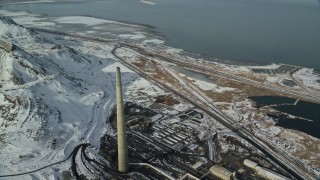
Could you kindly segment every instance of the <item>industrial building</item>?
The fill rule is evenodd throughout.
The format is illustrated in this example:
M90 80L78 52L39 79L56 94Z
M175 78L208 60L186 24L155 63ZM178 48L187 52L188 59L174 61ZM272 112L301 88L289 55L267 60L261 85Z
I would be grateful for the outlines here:
M262 177L267 178L265 179L276 180L288 180L290 179L282 175L268 169L260 166L255 162L248 159L245 159L244 161L244 165L254 170Z
M124 173L128 172L129 168L128 148L127 141L126 125L130 128L128 135L131 145L140 150L139 152L147 159L151 158L156 159L156 154L168 154L169 151L177 168L187 169L186 173L178 176L181 180L190 179L196 180L208 175L216 177L223 180L229 180L236 177L236 171L233 172L219 165L207 164L202 162L200 158L195 158L189 159L187 164L184 160L185 156L181 156L178 152L185 151L186 147L190 146L194 147L197 141L193 136L199 132L197 130L185 124L177 123L180 118L174 118L172 117L159 121L159 123L152 123L148 125L143 122L151 122L149 121L144 121L145 117L141 114L130 117L130 116L124 116L124 110L120 69L118 66L116 72L116 94L117 110L116 112L117 128L118 162L118 171ZM286 180L287 178L270 170L260 166L256 162L246 159L244 165L256 171L258 175L267 179ZM131 163L130 167L135 169L134 164L140 167L149 168L155 170L154 175L159 173L174 180L173 176L167 174L162 170L147 163ZM187 118L181 118L181 120L186 121L193 119L200 121L203 117L203 114L194 110L189 110L183 114ZM136 132L132 131L137 124L139 128L136 127ZM196 154L192 152L187 152L191 155ZM238 172L242 173L246 171L242 169L242 170ZM170 125L166 124L166 121L170 122ZM150 130L146 134L145 129ZM126 124L125 118L126 117L128 121ZM181 113L178 117L182 117ZM151 115L153 116L157 113Z
M233 174L233 173L228 170L225 168L218 165L215 165L210 168L210 173L215 176L222 179L223 180L230 180Z
M187 172L184 176L179 179L180 180L200 180L200 179L188 173Z

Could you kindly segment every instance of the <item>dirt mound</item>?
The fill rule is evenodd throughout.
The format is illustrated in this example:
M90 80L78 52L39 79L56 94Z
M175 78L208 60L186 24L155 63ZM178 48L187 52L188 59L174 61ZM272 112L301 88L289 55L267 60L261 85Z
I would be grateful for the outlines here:
M180 104L180 102L172 97L168 95L162 95L155 97L155 103L157 103L164 104L168 106L172 106L176 104Z
M14 22L16 21L14 21L8 17L4 16L0 16L0 22L2 22L4 24L11 24L18 25Z

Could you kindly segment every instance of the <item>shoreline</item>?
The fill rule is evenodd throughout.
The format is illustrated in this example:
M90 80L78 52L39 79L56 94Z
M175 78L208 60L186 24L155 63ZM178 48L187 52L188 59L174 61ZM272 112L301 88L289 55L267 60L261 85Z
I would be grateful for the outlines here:
M277 58L274 59L276 60L269 59L271 60L260 60L265 58L256 59L250 58L245 59L241 58L225 58L219 55L209 55L212 53L199 53L199 51L186 48L179 48L184 50L187 54L193 54L197 56L197 55L204 58L202 59L213 61L217 60L218 62L222 62L227 64L236 65L267 65L275 63L278 64L282 62L278 62ZM86 15L82 17L90 17L102 20L109 21L113 21L130 25L137 25L145 28L143 29L154 36L160 36L162 40L163 39L165 40L164 45L169 47L176 48L183 47L181 46L174 45L175 43L170 42L170 38L169 40L167 36L165 36L158 27L142 23L139 23L127 21L123 21L116 18L100 18L96 16L92 15ZM297 65L301 66L309 68L313 68L309 65ZM48 19L53 18L55 17L51 16L49 17L44 17ZM235 56L232 53L228 56ZM291 65L295 65L297 64L288 64ZM61 17L65 17L67 16L63 16ZM225 56L226 57L229 55Z
M190 52L183 50L179 51L181 52L174 52L179 55L193 58L193 59L202 61L211 64L216 64L216 63L223 66L229 66L233 67L246 68L253 73L252 70L253 68L262 69L267 69L272 70L278 67L283 66L291 66L295 67L299 69L307 67L298 66L289 64L277 63L270 63L250 62L246 62L231 60L220 59ZM101 19L93 16L67 16L65 17L48 17L51 18L64 18L68 19L73 18L78 18L78 21L80 21L82 17L84 18L89 17L96 19L99 21L106 21L106 23L114 24L112 23L114 23L118 25L128 25L134 27L138 26L139 27L143 26L142 27L149 30L149 28L156 28L154 27L148 27L144 25L125 22L125 24L121 24L124 22L122 22L114 21ZM155 43L155 45L158 45L165 49L169 50L174 48L166 45L166 41L163 42L165 43L158 43L160 44ZM18 13L22 14L25 12L16 11L18 12L13 12L13 14ZM86 36L93 37L89 34L83 33ZM147 35L146 39L149 40L154 37L148 37ZM136 43L140 45L141 45L141 42L134 42ZM119 34L119 37L126 37L124 36L120 36L123 34ZM57 24L61 21L57 20ZM104 22L100 23L102 24L106 24ZM78 24L76 23L71 23L74 24ZM91 27L95 27L94 25ZM153 33L152 31L152 35L154 35ZM120 40L121 42L121 39L117 39Z
M183 49L178 49L174 47L170 46L165 36L156 30L156 27L145 24L135 23L124 21L104 19L89 15L85 16L68 16L54 17L44 16L40 14L35 14L25 11L16 11L0 10L0 14L2 13L13 19L18 18L18 20L22 16L28 16L23 20L28 20L30 17L29 21L37 23L37 21L50 23L48 24L40 25L40 29L41 28L47 29L48 27L52 27L56 25L60 26L64 31L64 26L71 24L74 24L86 26L91 29L96 31L89 31L81 32L81 29L78 33L81 35L92 36L90 33L97 32L96 26L108 24L138 28L136 32L134 29L131 33L139 33L144 34L140 38L138 34L116 34L119 40L138 40L133 42L141 45L145 41L152 46L158 46L169 51L174 49L174 52L183 56L190 57L194 59L204 61L210 63L218 63L222 65L234 66L238 66L242 67L247 68L251 71L252 68L263 69L269 69L270 66L292 66L298 68L304 68L316 70L316 68L310 68L303 66L296 65L283 63L269 62L264 62L252 60L239 60L219 58L197 53ZM84 19L91 18L97 22L96 24L92 25L85 23L69 22L73 18L80 22L84 17ZM25 27L35 27L27 22ZM145 39L144 41L140 41L140 39ZM24 23L18 21L19 24ZM55 23L55 25L49 24L51 23ZM140 28L144 29L142 32ZM137 35L137 38L133 37ZM151 42L155 40L155 43ZM67 22L64 21L66 18ZM113 39L117 39L117 38L110 38Z
M112 108L112 103L109 103L108 97L113 103L112 88L114 67L118 66L119 62L131 64L130 68L136 66L140 71L129 71L123 74L129 78L123 78L129 80L124 84L131 83L148 88L145 84L140 82L136 82L138 72L148 73L148 78L143 79L153 86L156 86L150 80L154 79L165 85L177 93L188 92L180 95L196 103L200 103L201 107L205 110L210 106L210 108L217 108L213 101L230 103L228 99L218 99L211 95L217 96L220 98L226 98L221 93L229 94L231 98L230 102L238 103L235 110L239 110L243 109L246 114L245 119L254 122L257 118L249 119L249 114L256 114L251 102L241 100L254 90L255 86L251 83L245 85L237 84L237 80L245 84L244 80L249 78L253 75L248 73L248 69L241 67L228 66L224 64L210 62L192 58L176 52L171 54L164 49L156 49L145 48L139 43L132 45L116 41L108 41L96 38L94 43L89 37L72 41L77 43L73 44L69 42L72 38L66 36L61 38L54 38L56 35L43 32L39 32L39 36L46 37L55 41L55 44L63 43L65 46L60 47L55 45L53 49L51 43L38 44L44 46L51 54L46 51L39 51L39 47L33 51L46 55L49 61L36 61L37 65L34 63L35 68L42 66L53 61L66 67L72 77L83 79L81 87L76 84L68 83L68 78L64 78L63 74L55 76L53 80L46 78L40 78L48 82L38 84L38 86L48 87L47 83L57 82L63 82L63 84L58 86L49 86L53 89L56 96L49 96L51 92L46 90L33 92L34 93L38 92L38 96L42 97L41 93L48 93L48 96L43 96L46 103L50 106L59 108L63 113L63 123L74 123L72 120L76 118L86 118L77 122L85 122L78 126L69 126L76 132L82 132L83 137L89 137L89 141L99 146L97 137L106 125L101 117L105 117L108 112L102 107L105 102L108 108ZM191 79L191 80L181 76L171 69L174 63L179 66L185 67L204 72L205 69L210 77L215 76L211 84L205 83ZM70 107L70 101L79 103L79 108L70 110L88 110L88 105L100 112L101 110L101 116L96 116L94 110L92 115L94 122L98 122L101 126L96 126L92 121L88 122L88 126L85 124L87 116L83 116L66 118L70 115L69 111L65 111L64 106ZM70 51L70 45L72 49L77 49L78 55L85 58L75 58L65 62L65 56L59 56L57 60L54 55L62 52L74 54L75 51ZM13 40L22 47L28 48L29 42L23 39L17 41ZM44 74L50 75L55 66L48 65ZM147 90L142 88L141 92L160 93L164 90ZM81 90L83 86L88 88L69 94L70 90L77 87ZM247 126L246 121L239 120L239 125L243 123L244 127L249 130L250 126ZM146 63L156 62L156 64L144 66L142 62L139 67L138 64L143 61ZM268 92L260 92L267 89L256 89L256 94L270 93ZM139 93L134 93L127 96L130 98L136 97L132 94L137 94L136 98L140 97ZM105 42L105 49L104 53L99 54L103 45ZM157 78L162 74L168 77L168 79ZM246 77L239 80L234 78L242 75ZM258 81L260 79L254 79L257 84L263 85L263 83ZM29 57L28 61L33 62L35 58ZM76 38L82 35L74 34L70 34ZM60 97L53 101L49 99L52 97ZM135 86L131 88L136 91L140 89ZM136 101L142 104L146 100L143 97L143 101ZM90 127L89 131L83 131L86 127ZM209 94L213 90L218 92L214 94ZM152 97L147 103L153 103ZM254 130L259 135L260 129ZM251 85L249 89L244 89L246 86ZM58 139L57 142L61 144L63 141ZM87 68L88 66L95 67L95 69ZM32 36L29 38L38 38L38 36ZM227 88L226 87L237 88L238 90ZM230 117L228 112L223 113ZM135 57L147 57L141 59ZM236 96L240 99L232 99ZM221 105L218 109L224 109ZM238 119L230 119L231 122ZM58 123L53 126L59 126L59 120ZM285 150L286 147L278 147ZM227 108L232 104L224 106ZM103 85L107 87L101 89ZM225 74L216 74L220 72ZM11 91L5 91L7 94ZM69 144L74 142L68 141ZM173 79L177 81L169 81ZM136 40L131 41L136 43ZM218 80L223 78L223 81ZM60 33L59 35L66 35ZM182 108L176 107L180 110ZM77 137L71 136L76 139ZM218 83L218 86L214 85ZM274 93L280 93L275 91ZM26 90L20 91L25 92ZM95 134L90 133L95 132Z

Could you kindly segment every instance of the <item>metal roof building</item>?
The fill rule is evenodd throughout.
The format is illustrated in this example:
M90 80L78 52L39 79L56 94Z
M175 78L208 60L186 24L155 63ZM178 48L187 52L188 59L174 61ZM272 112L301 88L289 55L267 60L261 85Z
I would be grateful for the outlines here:
M231 172L225 168L218 165L215 165L210 168L210 172L211 174L224 180L230 180L232 176L232 172Z

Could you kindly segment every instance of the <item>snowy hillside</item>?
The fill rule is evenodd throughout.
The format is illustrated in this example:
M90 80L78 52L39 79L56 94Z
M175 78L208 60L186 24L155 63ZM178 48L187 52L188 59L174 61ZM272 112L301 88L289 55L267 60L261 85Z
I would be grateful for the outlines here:
M99 149L100 136L104 133L113 133L106 122L107 118L112 107L115 103L115 69L118 65L122 68L123 90L134 94L136 84L139 80L145 86L151 85L147 81L143 80L136 74L115 61L111 53L114 44L100 44L62 36L34 32L16 24L11 20L0 16L0 34L2 39L12 43L14 47L12 52L7 52L0 48L0 149L0 175L20 173L33 170L57 161L62 160L68 156L76 145L85 142L89 142L93 145L93 149ZM29 176L29 179L33 178L42 179L56 178L61 176L61 169L69 169L71 165L67 162Z

